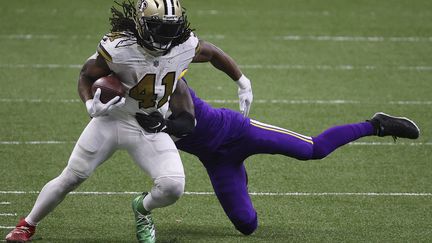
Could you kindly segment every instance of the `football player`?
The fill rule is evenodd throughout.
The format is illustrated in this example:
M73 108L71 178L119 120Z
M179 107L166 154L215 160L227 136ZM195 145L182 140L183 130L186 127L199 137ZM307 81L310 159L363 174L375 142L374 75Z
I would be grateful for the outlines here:
M174 139L178 149L197 156L206 169L217 197L225 212L238 231L246 235L253 233L257 227L257 214L248 193L247 182L247 176L244 164L245 159L254 154L279 154L302 160L315 160L324 158L339 147L365 136L390 136L402 138L418 139L420 131L415 122L403 117L395 117L380 112L375 114L369 121L332 127L313 137L307 136L285 129L250 119L234 111L225 108L217 109L213 108L204 101L197 97L193 90L189 89L194 105L196 120L196 126L192 133L183 137ZM155 129L155 124L161 123L169 127L173 121L165 119L156 113L148 115L142 114L137 115L137 120L147 132L158 132L162 130ZM170 133L165 127L162 131Z
M153 209L167 206L174 203L184 192L185 177L183 168L177 148L167 133L151 133L144 131L135 118L135 114L159 114L164 118L169 105L176 119L169 126L170 133L182 136L191 132L195 125L194 111L192 101L186 85L178 80L184 75L190 62L209 62L232 78L239 86L238 91L241 111L247 116L253 98L250 82L241 72L234 60L217 47L196 37L190 28L185 13L178 0L138 0L135 6L132 2L121 3L122 11L112 8L111 32L103 37L97 48L97 54L82 68L78 83L78 92L92 119L82 133L75 146L66 167L60 175L46 184L42 189L29 215L19 221L16 227L6 237L6 242L23 242L30 241L37 224L59 204L67 194L77 187L92 174L95 169L106 160L118 149L125 149L139 166L153 179L154 185L150 192L144 193L133 200L132 205L136 222L136 235L139 242L155 242L155 229L151 214ZM91 85L96 79L115 73L121 80L127 91L126 97L116 97L104 104L100 101L101 89L97 90L95 94L91 94ZM176 104L170 103L170 97L176 97Z

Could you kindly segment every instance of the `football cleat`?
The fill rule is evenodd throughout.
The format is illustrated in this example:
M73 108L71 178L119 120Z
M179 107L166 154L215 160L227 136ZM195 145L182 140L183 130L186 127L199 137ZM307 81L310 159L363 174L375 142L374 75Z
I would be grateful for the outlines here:
M139 243L152 243L156 242L155 229L154 223L150 212L145 210L143 206L143 198L149 193L145 192L143 194L135 198L132 202L132 208L134 212L135 216L136 230L136 236Z
M378 136L382 137L387 136L391 136L396 139L397 137L402 138L417 139L420 134L420 130L416 124L408 118L402 117L397 117L386 114L382 112L379 112L374 115L370 121L375 128Z
M33 236L35 232L36 226L32 226L27 223L24 218L21 218L19 222L16 226L5 238L6 242L13 243L11 242L16 243L27 242L31 241L31 237Z

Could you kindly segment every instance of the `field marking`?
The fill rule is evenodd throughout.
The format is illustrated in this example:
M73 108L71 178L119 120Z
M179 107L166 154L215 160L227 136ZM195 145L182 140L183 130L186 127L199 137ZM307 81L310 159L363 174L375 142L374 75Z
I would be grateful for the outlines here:
M10 205L11 203L10 202L2 201L1 203L0 201L0 205Z
M343 71L362 70L367 71L383 69L394 69L404 71L409 71L428 72L432 71L432 66L386 66L368 65L364 65L358 66L349 64L335 65L330 65L326 64L320 65L287 64L270 65L254 64L244 64L239 66L240 68L245 69L259 69L282 70L303 70L336 71ZM0 64L0 68L19 69L23 68L42 69L79 69L83 66L80 64ZM194 65L193 68L208 68L208 65Z
M432 101L398 101L376 102L363 102L355 100L344 100L340 99L334 100L298 100L276 99L257 99L253 101L256 104L306 104L329 105L357 104L375 104L398 105L432 105ZM61 99L57 100L47 99L26 99L0 98L0 103L79 103L83 102L79 99ZM205 99L204 101L214 104L237 104L239 100L235 99Z
M16 227L14 226L0 226L0 229L13 229ZM5 242L5 240L0 240L3 242Z
M75 143L77 142L59 141L0 141L0 145L38 145L55 144L64 144Z
M350 142L352 143L348 143L348 145L355 146L431 146L432 142ZM66 144L74 144L77 142L75 141L60 141L50 140L48 141L0 141L0 145L47 145Z
M422 36L353 36L347 36L315 35L284 35L282 36L277 35L270 37L276 40L291 41L316 41L339 42L409 42L407 43L415 42L432 42L432 37ZM103 36L97 35L72 35L70 36L54 34L4 34L0 35L0 39L19 40L50 40L63 38L78 39L85 39L100 38ZM199 37L206 39L223 39L230 38L231 36L228 36L220 34L213 34L211 35L200 35ZM249 39L258 39L259 36L248 36ZM212 14L218 13L214 10L208 11ZM236 36L232 36L233 39L238 37Z
M249 192L250 195L257 196L395 196L418 197L431 197L432 193L422 192L284 192ZM130 191L118 192L100 191L102 192L92 191L79 191L77 192L72 192L69 194L76 195L133 195L140 194L143 192L132 192ZM39 194L39 191L0 191L0 194L13 194L17 195L30 194ZM185 192L184 195L214 195L214 192Z
M17 216L17 214L15 213L0 213L0 216L7 216L5 217L10 216Z
M352 142L347 145L358 146L431 146L432 144L432 142L424 142L426 143L418 142Z
M274 36L273 38L278 40L291 41L320 41L343 42L432 42L432 37L410 36L385 37L383 36L342 36L312 35L303 36L301 35L288 35L284 36Z

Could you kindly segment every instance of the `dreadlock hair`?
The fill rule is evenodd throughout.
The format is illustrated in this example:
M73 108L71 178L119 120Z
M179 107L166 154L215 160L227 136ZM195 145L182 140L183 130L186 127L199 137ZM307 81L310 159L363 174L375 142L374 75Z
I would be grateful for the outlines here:
M122 8L122 10L119 10L114 6L111 7L111 11L112 15L109 19L111 26L111 32L130 32L136 37L138 44L142 46L145 45L143 40L140 36L136 27L135 18L136 20L136 10L134 4L131 0L130 0L119 3L116 1L113 2ZM171 47L173 47L183 43L190 37L190 34L195 30L190 28L190 24L187 20L186 14L184 15L185 19L185 29L178 38L174 39L172 43L171 42ZM183 7L183 13L185 13L185 9Z

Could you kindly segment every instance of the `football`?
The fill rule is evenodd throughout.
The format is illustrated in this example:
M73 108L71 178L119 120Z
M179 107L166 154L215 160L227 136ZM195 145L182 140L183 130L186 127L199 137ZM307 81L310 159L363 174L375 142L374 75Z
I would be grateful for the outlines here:
M100 78L93 83L91 89L93 96L99 87L101 91L100 99L102 103L106 103L116 96L124 97L126 90L119 78L116 75L112 74L111 75L103 77Z

